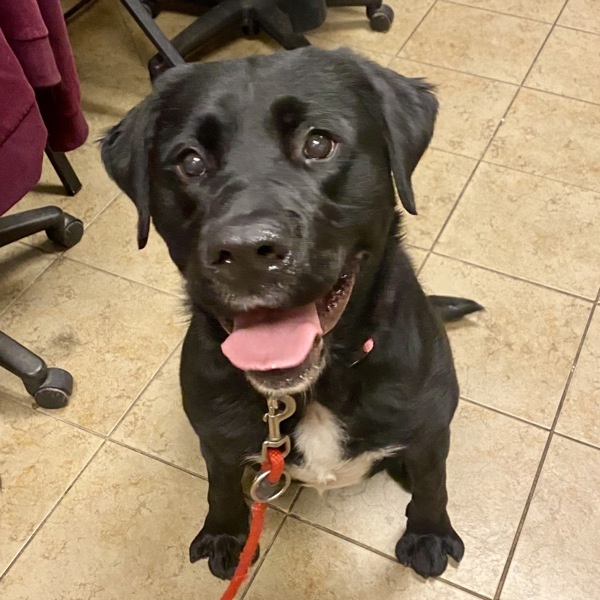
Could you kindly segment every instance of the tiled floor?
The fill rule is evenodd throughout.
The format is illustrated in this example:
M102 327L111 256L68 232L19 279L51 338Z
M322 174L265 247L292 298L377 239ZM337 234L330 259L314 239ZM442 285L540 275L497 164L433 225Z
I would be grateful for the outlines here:
M406 493L383 476L321 498L310 490L293 493L270 512L261 558L244 593L247 600L410 599L594 600L600 596L600 331L600 6L599 0L389 0L397 15L392 31L384 35L370 31L362 9L336 9L310 40L329 49L343 43L406 75L424 75L438 85L442 109L432 147L415 175L420 216L406 218L407 238L427 290L476 297L488 311L449 328L464 395L454 423L449 473L450 513L468 548L461 566L451 566L439 580L425 582L393 561L394 543L403 530ZM58 204L86 221L83 242L66 253L57 253L40 235L0 251L0 328L74 373L78 385L69 408L53 412L35 410L16 380L0 370L0 596L4 600L71 600L104 599L177 600L218 598L225 585L210 576L205 564L189 565L186 551L206 512L205 471L194 436L180 408L176 365L186 321L179 278L156 234L144 252L135 251L135 210L103 172L95 139L149 90L144 64L152 49L116 0L100 0L69 25L82 83L85 110L93 132L88 143L71 157L85 187L75 198L62 197L55 174L46 167L40 184L19 207ZM258 39L234 41L210 56L214 59L273 51L275 44ZM171 36L191 19L165 12L158 20Z

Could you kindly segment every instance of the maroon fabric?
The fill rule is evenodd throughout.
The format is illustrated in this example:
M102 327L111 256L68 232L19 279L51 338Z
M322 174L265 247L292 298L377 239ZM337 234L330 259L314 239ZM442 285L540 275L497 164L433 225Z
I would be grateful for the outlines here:
M48 30L49 40L53 55L61 78L60 83L52 87L36 88L38 103L48 131L48 144L53 150L65 152L70 151L80 146L86 141L89 130L82 111L79 83L73 55L61 6L59 0L26 0L30 2L36 2L39 6L44 23ZM0 2L11 2L15 0L0 0ZM18 5L24 2L19 0Z
M20 63L32 87L36 89L40 109L48 130L48 144L53 150L66 152L75 149L84 143L88 134L88 128L81 109L81 98L75 64L61 7L60 0L0 0L0 27Z
M27 80L18 60L13 53L0 28L0 215L7 211L37 183L41 175L43 154L47 136L47 132L37 105L34 92Z
M82 112L79 84L60 0L0 0L0 214L6 210L10 197L12 203L34 186L40 176L41 166L40 139L46 140L53 150L66 152L81 146L87 138L88 127ZM32 183L31 178L36 172L38 177ZM22 148L18 143L26 144Z

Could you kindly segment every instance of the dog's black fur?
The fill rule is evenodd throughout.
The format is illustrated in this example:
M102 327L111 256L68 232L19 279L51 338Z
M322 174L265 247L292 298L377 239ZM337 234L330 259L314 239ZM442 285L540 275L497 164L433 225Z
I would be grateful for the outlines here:
M449 448L449 427L459 395L449 343L440 316L446 321L481 308L477 304L452 298L426 297L398 237L400 217L395 205L394 182L406 211L416 213L410 178L432 135L438 105L429 85L422 80L405 78L344 50L327 52L312 47L265 57L174 68L159 78L151 95L109 132L102 145L102 157L109 174L134 201L139 213L138 241L145 245L151 218L187 283L192 319L184 344L180 371L185 411L198 434L209 475L209 511L203 527L189 548L192 561L208 557L210 570L218 577L231 578L248 532L249 514L241 483L245 463L259 453L267 432L263 419L265 400L245 374L230 363L219 348L228 335L220 323L243 311L297 307L322 297L332 288L351 257L361 265L350 300L336 327L325 336L320 375L297 394L298 412L282 426L291 436L311 402L317 401L334 413L347 434L343 457L349 459L371 450L402 447L373 466L371 473L384 469L412 492L406 530L395 547L398 560L424 576L440 575L446 567L448 555L459 562L465 547L448 518L445 463ZM327 160L308 160L301 148L310 127L321 129L338 145ZM268 245L268 260L220 261L221 252ZM368 337L375 341L374 351L352 367L356 354ZM303 457L294 449L288 461L299 463Z

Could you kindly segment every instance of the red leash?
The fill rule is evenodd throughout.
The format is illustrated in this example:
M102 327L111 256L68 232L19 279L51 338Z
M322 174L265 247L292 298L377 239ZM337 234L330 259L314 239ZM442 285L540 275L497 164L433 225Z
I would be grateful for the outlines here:
M251 509L251 522L250 529L247 541L241 553L239 562L233 577L220 600L233 600L243 582L246 578L253 559L257 550L264 523L265 515L267 506L267 502L253 502ZM263 462L261 467L263 472L268 472L267 480L272 485L277 484L282 477L284 466L284 455L280 450L272 448L268 448L268 459Z

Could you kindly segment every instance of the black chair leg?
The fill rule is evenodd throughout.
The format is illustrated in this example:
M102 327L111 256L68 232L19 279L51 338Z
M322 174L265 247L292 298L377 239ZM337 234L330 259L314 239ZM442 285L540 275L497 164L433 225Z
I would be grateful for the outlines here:
M82 221L66 213L56 206L47 206L1 217L0 222L0 247L1 247L44 230L50 240L67 248L71 247L78 243L82 237L84 229Z
M65 154L61 152L56 152L52 150L47 146L45 152L62 183L67 195L72 196L76 195L81 189L82 185Z
M257 9L254 17L259 25L263 30L286 50L290 50L311 45L306 37L293 31L289 17L283 12L277 8L270 7Z
M183 58L170 41L164 34L154 21L152 16L149 11L140 0L121 0L121 2L156 48L164 61L167 67L171 67L185 63Z
M178 55L182 61L198 50L200 46L221 31L240 23L244 10L241 6L239 0L225 0L212 8L200 18L197 19L175 36L169 44ZM161 48L155 43L159 53L150 59L148 66L152 80L173 65L169 63ZM121 0L126 3L132 0Z
M58 368L48 368L43 360L32 352L5 334L0 331L0 367L7 370L20 378L29 394L33 396L37 404L45 408L54 409L66 406L73 389L73 378L68 372Z

